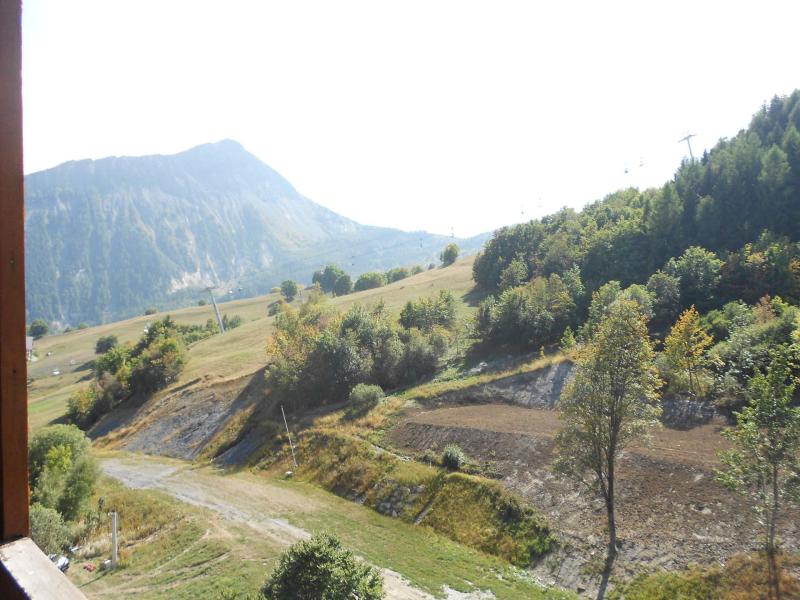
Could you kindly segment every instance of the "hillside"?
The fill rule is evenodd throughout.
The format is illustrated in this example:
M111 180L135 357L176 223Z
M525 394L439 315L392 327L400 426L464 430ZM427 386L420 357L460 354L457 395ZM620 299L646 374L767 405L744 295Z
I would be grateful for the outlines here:
M227 140L168 156L118 157L70 162L26 177L26 277L28 317L68 324L107 322L139 314L150 305L166 308L195 303L206 285L217 284L238 298L261 294L288 278L309 283L313 270L329 262L337 262L352 275L399 266L434 262L450 237L362 225L335 213L302 196L285 178L233 141ZM457 241L465 253L477 251L486 235Z
M89 362L95 358L94 349L97 338L114 333L121 343L133 342L140 337L147 324L163 317L166 313L160 313L42 338L35 343L38 359L27 367L33 382L28 387L30 423L34 429L62 416L69 395L85 384L92 374ZM222 336L217 335L192 345L189 349L189 361L179 380L170 389L182 387L201 378L219 380L251 375L265 364L265 341L272 331L273 317L267 316L267 305L278 297L269 295L220 303L220 313L241 316L244 324ZM337 308L345 308L355 303L374 303L385 301L388 310L398 313L407 300L443 289L452 290L463 302L461 311L473 311L471 271L473 259L468 257L447 268L430 270L386 286L331 299L331 304ZM169 313L180 324L202 324L213 317L213 309L207 305L174 310Z

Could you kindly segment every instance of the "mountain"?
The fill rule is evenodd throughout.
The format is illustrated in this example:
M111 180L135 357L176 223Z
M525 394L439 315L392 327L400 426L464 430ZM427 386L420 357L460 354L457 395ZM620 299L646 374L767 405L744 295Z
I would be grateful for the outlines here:
M451 237L362 225L321 206L298 193L288 181L233 140L224 140L175 154L74 161L26 176L26 283L28 316L66 324L105 322L138 314L151 304L164 309L198 300L205 286L215 284L239 297L260 294L287 278L309 283L312 271L332 261L354 276L366 271L437 261L438 254ZM465 253L479 249L487 235L456 241Z

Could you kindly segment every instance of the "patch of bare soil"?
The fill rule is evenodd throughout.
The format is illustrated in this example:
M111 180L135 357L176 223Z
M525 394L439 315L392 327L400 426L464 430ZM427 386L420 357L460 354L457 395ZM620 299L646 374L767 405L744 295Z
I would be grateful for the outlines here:
M662 428L654 432L651 446L630 448L619 461L618 524L622 547L615 574L626 579L643 568L679 569L694 563L724 562L731 555L754 548L758 526L745 499L715 484L713 470L719 464L715 452L728 446L719 433L725 425L721 419L716 419L688 430ZM458 443L476 463L487 463L501 475L506 486L522 494L546 515L559 540L560 549L534 568L534 573L546 582L574 589L591 590L597 585L596 573L604 558L605 514L603 506L581 485L555 476L550 470L554 449L553 438L560 426L558 411L521 407L504 404L482 404L425 411L413 408L387 437L400 451L421 453L429 449L440 450L448 443ZM799 551L798 515L787 515L782 524L784 548Z
M101 420L90 432L91 437L98 439L100 445L136 452L186 459L195 459L231 418L258 403L263 403L267 393L262 369L251 374L227 380L211 379L196 380L187 385L161 393L140 404L124 404Z

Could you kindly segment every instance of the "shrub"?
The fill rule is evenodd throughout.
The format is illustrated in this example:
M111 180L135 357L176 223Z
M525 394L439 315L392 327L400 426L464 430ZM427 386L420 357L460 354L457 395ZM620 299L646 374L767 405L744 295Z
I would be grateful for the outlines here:
M57 554L64 550L70 544L70 529L64 522L60 514L54 509L45 507L35 501L30 508L30 519L31 537L44 554Z
M262 590L264 597L269 600L294 600L302 598L325 600L343 600L349 598L358 598L362 600L378 600L384 598L383 581L379 571L373 567L357 559L352 552L344 548L336 537L326 534L319 534L310 539L296 543L281 556L278 566L266 582Z
M97 341L95 347L95 354L101 355L118 346L118 340L117 335L111 334L106 336L101 336Z
M377 272L368 272L359 276L354 286L354 292L362 291L381 287L386 284L386 279L383 273Z
M456 320L456 301L454 295L448 290L441 290L437 295L410 301L405 305L400 314L400 324L407 329L414 327L429 333L435 326L439 326L450 329L454 327Z
M336 281L334 285L333 291L334 295L339 296L350 294L353 290L353 285L351 277L347 274L342 274Z
M268 316L275 316L281 311L283 306L287 304L283 298L272 302L268 305Z
M130 385L133 391L143 393L151 393L163 388L176 380L182 371L185 364L185 354L182 341L174 337L162 337L151 342L139 356L131 370L130 379Z
M353 419L363 416L380 403L381 399L385 396L381 387L377 385L363 384L358 384L351 390L349 398L349 405L345 414L346 418Z
M90 444L88 439L82 431L73 425L58 424L42 428L32 436L29 443L28 454L29 477L33 488L45 467L48 453L55 447L63 447L67 449L70 462L87 452Z
M143 314L147 316L155 314L159 311L156 307L148 307Z
M280 288L282 296L285 298L287 302L291 302L295 297L298 293L299 289L297 283L291 280L284 280L281 285Z
M230 317L226 314L222 318L223 325L226 330L231 329L238 327L242 324L242 320L241 316L237 315Z
M461 448L456 444L448 444L444 449L442 453L441 460L443 466L451 470L459 470L465 462L466 458Z
M49 332L49 326L45 320L41 319L35 319L30 325L28 329L29 335L35 339L39 339L44 336Z
M66 416L69 422L77 426L82 429L89 427L94 421L93 416L94 408L97 398L95 390L91 386L72 393L67 402L67 411Z
M390 269L386 273L386 279L388 283L393 283L400 280L404 279L410 276L410 271L405 267L398 267Z
M29 444L29 475L33 499L44 507L57 510L65 521L78 520L85 512L99 473L95 462L88 453L89 441L79 429L72 425L54 425L42 429L33 436Z

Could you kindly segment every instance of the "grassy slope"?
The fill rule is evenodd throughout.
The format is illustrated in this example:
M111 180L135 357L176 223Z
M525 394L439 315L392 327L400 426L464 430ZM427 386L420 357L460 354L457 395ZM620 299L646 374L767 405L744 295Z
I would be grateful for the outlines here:
M443 596L443 586L462 591L491 590L498 599L572 599L573 595L566 592L542 589L520 571L495 558L455 543L423 527L415 527L400 520L382 516L371 510L328 493L313 485L266 474L256 475L244 472L224 475L207 467L200 468L168 459L104 453L100 456L128 462L133 469L162 464L178 468L176 487L192 501L192 494L212 494L214 505L229 506L245 521L281 519L308 532L329 531L339 536L346 545L373 564L398 572L415 586L437 596ZM138 543L123 543L125 568L112 573L88 575L77 563L69 573L89 597L140 598L215 598L224 588L241 592L256 591L272 568L282 547L241 522L227 518L219 512L182 503L162 492L147 489L124 491L121 506L107 500L106 506L120 509L124 528L126 515L135 514L141 505L157 506L165 526L152 535L131 535ZM91 539L100 551L92 561L97 562L108 554L107 535L102 532ZM103 493L107 494L119 485L105 482Z
M67 398L74 391L86 383L80 379L92 375L90 370L77 370L94 358L94 346L98 337L114 333L122 343L137 340L147 323L162 317L163 313L75 331L61 335L49 336L37 341L35 345L39 359L28 366L29 376L34 378L34 383L29 386L29 420L32 428L36 429L63 415ZM267 305L278 297L272 294L265 296L228 302L219 305L221 313L241 316L245 324L223 336L216 336L193 345L189 352L189 362L175 388L204 376L225 378L252 372L264 365L264 349L266 340L271 331L273 318L267 316ZM466 258L447 268L428 271L383 287L332 299L332 305L343 310L354 303L376 303L383 300L389 310L397 313L408 300L449 288L462 302L461 313L473 312L474 308L468 302L473 285L471 278L472 258ZM176 310L169 313L180 323L204 323L214 315L211 305ZM62 372L59 376L53 376L52 371L57 368Z

